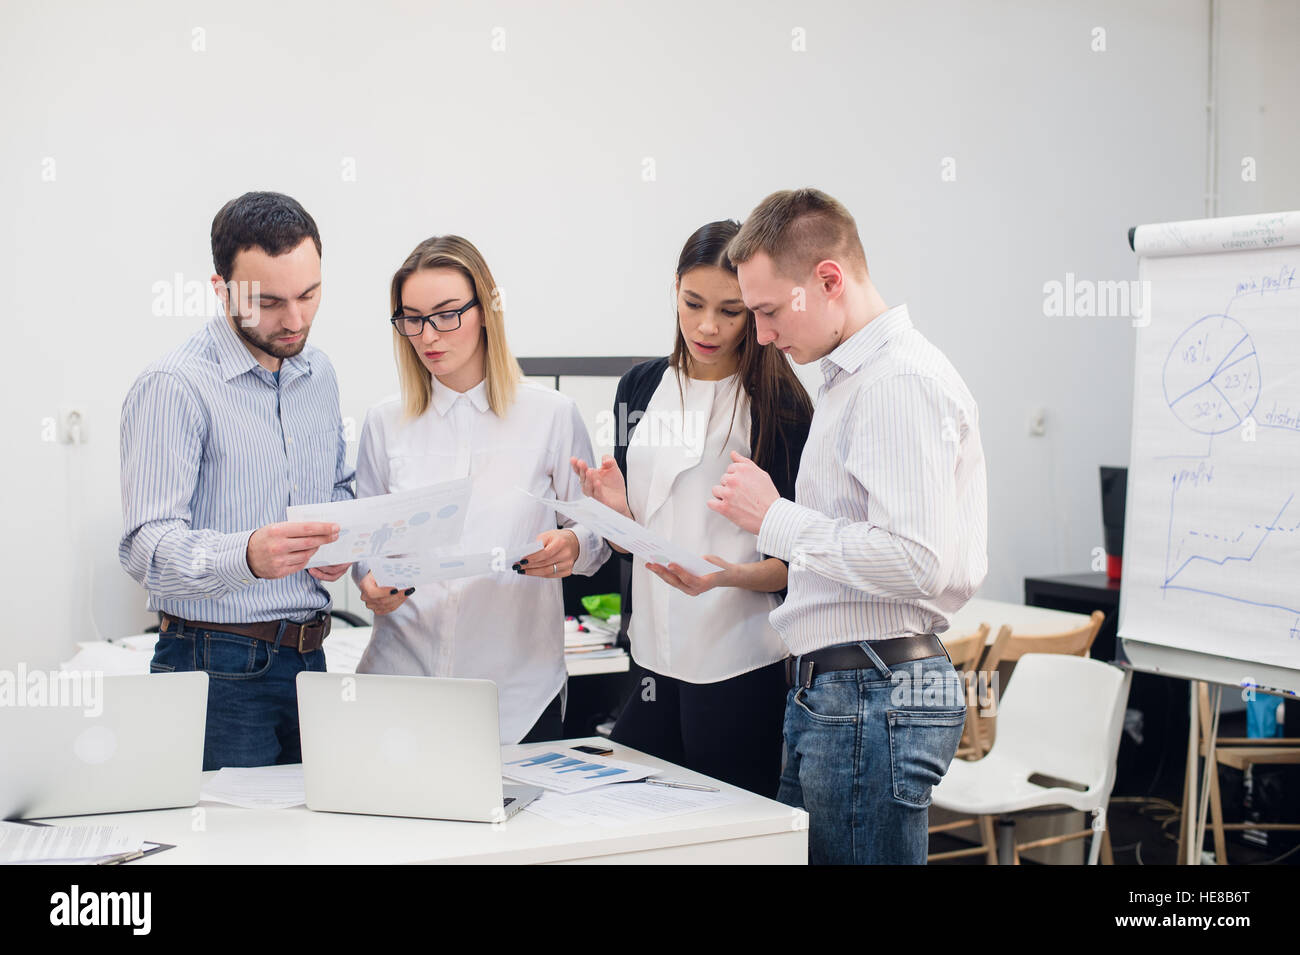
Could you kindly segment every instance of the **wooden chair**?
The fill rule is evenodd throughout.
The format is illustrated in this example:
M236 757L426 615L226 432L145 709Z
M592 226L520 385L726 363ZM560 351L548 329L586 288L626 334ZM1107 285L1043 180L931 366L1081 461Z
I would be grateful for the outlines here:
M1003 625L993 643L988 648L981 661L973 666L975 683L973 699L969 700L966 729L969 733L969 749L965 755L959 747L958 755L968 759L978 759L986 755L993 743L996 720L998 682L996 675L1012 637L1010 626ZM986 708L979 692L981 687L993 690L991 707Z
M1222 737L1216 735L1214 739L1214 770L1209 773L1209 806L1214 842L1216 863L1227 865L1226 831L1257 830L1300 831L1300 823L1225 822L1219 785L1217 767L1222 764L1244 772L1249 766L1262 765L1300 764L1300 747L1293 738ZM1199 720L1198 752L1203 760L1208 757L1213 724L1208 685L1202 681L1197 681ZM1185 786L1183 805L1184 819L1197 809L1187 806L1188 791ZM1185 825L1179 841L1179 861L1185 858Z
M1093 611L1088 622L1077 629L1054 634L1017 634L1011 637L1004 649L1002 660L1013 661L1027 653L1047 653L1066 654L1084 657L1089 656L1090 648L1098 633L1106 617L1102 611Z

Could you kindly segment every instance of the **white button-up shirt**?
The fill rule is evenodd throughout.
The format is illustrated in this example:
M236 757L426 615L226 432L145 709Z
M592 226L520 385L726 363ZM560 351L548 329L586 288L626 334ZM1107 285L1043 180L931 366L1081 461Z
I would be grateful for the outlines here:
M820 361L824 377L796 483L796 501L778 500L767 512L758 537L759 550L790 561L787 598L770 619L794 655L849 642L946 631L950 615L973 596L987 574L987 495L985 466L975 400L948 359L913 327L905 305L883 312Z
M570 500L581 496L581 480L571 471L570 456L592 460L591 438L571 397L529 382L520 382L516 400L503 419L489 409L485 381L462 395L434 379L431 405L418 419L407 418L398 396L379 403L367 413L358 454L358 498L470 476L474 483L459 550L481 553L525 543L556 527L556 512L518 492L518 487L543 497ZM395 612L376 616L372 637L357 672L491 679L498 687L501 742L518 743L565 684L562 581L523 576L508 570L500 573L421 584ZM581 549L573 572L589 576L605 562L610 550L602 538L567 519L562 523L577 534ZM367 567L357 564L353 574L359 581Z
M735 564L762 560L755 538L706 506L734 451L751 456L751 417L748 396L742 390L737 403L737 375L718 381L698 380L683 376L680 394L676 372L669 365L628 443L626 477L630 509L639 522L697 555L713 554ZM779 601L776 595L723 586L696 596L686 595L647 570L644 559L635 557L632 574L632 612L627 629L635 662L659 674L694 683L710 683L736 676L783 659L788 652L767 618Z

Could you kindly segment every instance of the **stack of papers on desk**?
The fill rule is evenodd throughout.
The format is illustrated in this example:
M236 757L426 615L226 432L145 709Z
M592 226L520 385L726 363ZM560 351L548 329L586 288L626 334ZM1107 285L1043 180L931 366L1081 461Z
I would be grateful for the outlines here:
M252 809L281 809L305 805L305 785L302 764L291 764L244 768L225 767L220 770L202 786L201 799Z
M604 622L594 617L583 615L578 618L579 623L585 630L566 631L564 643L565 653L587 657L604 657L621 655L624 651L616 647L617 630L610 627Z
M145 847L143 840L115 826L103 825L77 826L55 826L31 825L0 821L0 864L35 863L53 863L62 864L125 861L127 857L139 855Z

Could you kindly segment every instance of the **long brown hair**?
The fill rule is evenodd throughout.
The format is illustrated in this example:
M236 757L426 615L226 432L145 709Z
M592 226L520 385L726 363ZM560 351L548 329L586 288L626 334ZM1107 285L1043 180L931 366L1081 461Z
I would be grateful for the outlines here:
M813 415L811 400L786 358L778 349L758 344L756 325L752 312L746 308L745 330L737 349L737 378L749 399L756 418L757 432L751 436L751 458L762 467L775 452L780 434L788 425L807 420ZM679 285L682 278L691 269L702 266L719 267L736 276L737 268L727 256L727 247L740 230L740 224L734 220L719 220L700 227L688 239L680 254L676 272ZM669 362L676 372L680 391L682 374L690 376L692 359L678 319L676 323L675 343ZM741 389L737 389L736 400L737 405Z

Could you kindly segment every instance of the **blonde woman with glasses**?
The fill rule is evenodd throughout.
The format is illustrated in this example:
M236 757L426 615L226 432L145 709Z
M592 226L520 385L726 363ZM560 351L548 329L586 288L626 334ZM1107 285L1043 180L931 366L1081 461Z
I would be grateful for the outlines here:
M592 455L590 437L572 398L525 380L507 344L498 287L477 247L464 238L448 234L420 242L397 271L391 281L392 333L401 392L369 410L361 437L357 468L358 498L470 477L474 485L460 549L481 553L535 539L538 547L506 572L427 583L403 591L384 584L363 563L352 570L366 606L375 614L374 632L357 672L491 679L498 685L502 743L561 738L566 672L563 653L563 601L560 579L570 574L592 575L611 553L603 539L569 520L557 527L556 512L518 492L519 487L539 496L568 500L581 495L581 481L570 468L570 457Z

